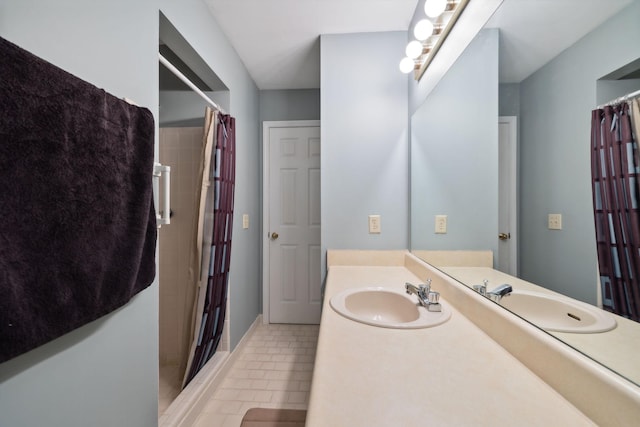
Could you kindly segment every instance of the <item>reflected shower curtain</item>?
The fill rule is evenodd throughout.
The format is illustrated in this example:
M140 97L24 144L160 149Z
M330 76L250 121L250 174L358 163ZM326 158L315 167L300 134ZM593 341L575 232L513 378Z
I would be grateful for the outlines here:
M640 161L637 140L638 134L633 132L633 128L638 129L640 122L633 123L632 110L633 104L636 121L640 116L637 99L629 103L625 102L592 111L591 160L593 200L601 290L604 309L636 321L640 321L640 190L638 179L640 174Z
M191 273L197 288L197 298L192 324L193 338L182 386L186 386L214 354L221 339L225 319L232 235L235 179L235 119L208 108L206 109L201 188L198 219L195 226L197 243L192 261Z

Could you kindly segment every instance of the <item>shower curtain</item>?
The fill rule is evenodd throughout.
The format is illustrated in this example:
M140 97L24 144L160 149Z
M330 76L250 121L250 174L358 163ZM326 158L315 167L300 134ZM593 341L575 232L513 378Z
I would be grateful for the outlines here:
M636 321L640 321L640 187L638 180L640 176L640 153L638 149L637 131L640 126L640 104L636 98L630 102L623 102L592 111L591 158L593 201L601 289L604 309Z
M192 341L182 386L186 386L214 354L220 341L225 320L232 235L235 179L235 118L207 108L205 118L201 188L197 221L195 225L196 239L196 247L192 258L191 269L192 282L197 294L193 320Z

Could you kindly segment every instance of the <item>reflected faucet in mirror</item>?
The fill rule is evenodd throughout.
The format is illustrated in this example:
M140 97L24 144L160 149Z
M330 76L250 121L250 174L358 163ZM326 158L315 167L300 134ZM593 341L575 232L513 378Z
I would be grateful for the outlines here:
M508 284L504 284L499 286L491 291L487 292L487 296L491 299L497 302L499 302L503 297L508 296L512 291L512 287Z
M496 302L500 302L502 298L509 295L513 290L512 286L508 284L503 284L490 291L487 291L488 280L484 279L482 284L473 286L473 289L480 294Z

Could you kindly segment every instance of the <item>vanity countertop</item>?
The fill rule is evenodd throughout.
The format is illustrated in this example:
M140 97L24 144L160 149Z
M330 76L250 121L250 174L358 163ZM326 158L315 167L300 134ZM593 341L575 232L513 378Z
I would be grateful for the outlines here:
M312 427L341 426L357 427L420 426L506 426L595 425L590 419L453 307L451 317L446 323L432 328L405 330L380 328L352 321L335 312L329 304L331 296L343 290L356 287L381 286L403 290L404 282L421 283L420 279L402 264L381 266L336 265L330 262L306 426ZM434 290L441 286L434 282Z
M635 383L640 385L640 365L637 360L640 349L640 324L617 315L611 314L616 319L617 327L607 332L582 334L580 333L548 332L561 340L607 366ZM438 267L443 271L465 284L473 284L480 283L485 279L489 280L489 288L502 283L509 283L517 290L523 290L555 295L563 298L567 297L532 283L488 267Z

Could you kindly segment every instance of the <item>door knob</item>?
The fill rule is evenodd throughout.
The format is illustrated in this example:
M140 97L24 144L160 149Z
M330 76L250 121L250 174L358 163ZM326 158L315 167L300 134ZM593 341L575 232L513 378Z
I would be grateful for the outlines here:
M271 240L276 240L279 236L280 235L276 232L272 232L274 233L271 233Z
M510 233L499 233L499 235L498 236L500 240L506 240L510 239Z

